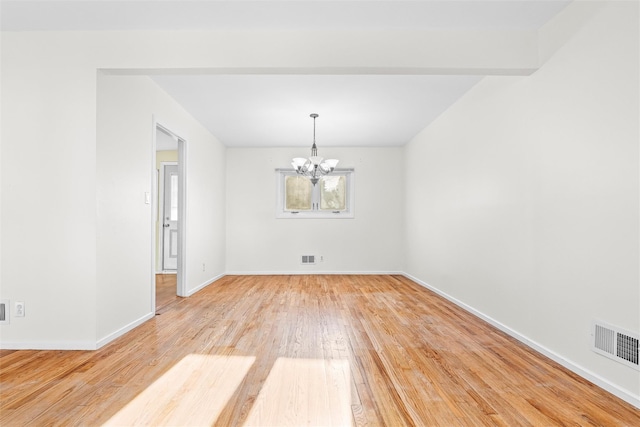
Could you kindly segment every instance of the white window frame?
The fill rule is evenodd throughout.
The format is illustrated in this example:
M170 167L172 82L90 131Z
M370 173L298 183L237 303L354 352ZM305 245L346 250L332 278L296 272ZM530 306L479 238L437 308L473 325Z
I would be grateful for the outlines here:
M342 211L323 211L316 207L312 210L306 211L289 211L285 209L285 176L296 176L297 174L294 169L276 169L277 179L277 195L276 218L284 219L351 219L355 217L354 189L355 173L354 169L335 169L330 175L342 175L346 176L346 209Z

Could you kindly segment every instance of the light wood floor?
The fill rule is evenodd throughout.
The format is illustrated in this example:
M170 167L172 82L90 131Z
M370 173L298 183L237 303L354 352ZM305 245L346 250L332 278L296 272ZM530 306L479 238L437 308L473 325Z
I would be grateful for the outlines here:
M181 299L177 295L177 274L156 274L156 312L160 312L167 308L171 304Z
M306 425L467 426L640 425L640 411L582 379L402 276L227 276L189 298L176 300L153 319L97 351L0 351L0 426L80 425L208 425L227 426Z

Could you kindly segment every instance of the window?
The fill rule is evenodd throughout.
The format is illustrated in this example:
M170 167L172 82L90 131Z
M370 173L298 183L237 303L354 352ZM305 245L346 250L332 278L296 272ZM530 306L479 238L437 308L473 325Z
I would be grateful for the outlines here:
M353 177L354 171L350 169L337 169L329 175L321 177L314 187L309 178L296 174L294 170L288 169L278 169L278 206L276 216L280 218L354 218L353 199Z

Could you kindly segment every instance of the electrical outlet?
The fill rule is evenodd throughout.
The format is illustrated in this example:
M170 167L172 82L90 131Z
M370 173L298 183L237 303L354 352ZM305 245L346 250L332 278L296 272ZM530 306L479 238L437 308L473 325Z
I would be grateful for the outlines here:
M24 302L20 301L16 301L15 304L14 308L15 310L15 317L24 317L25 315L25 306Z
M205 263L203 263L202 266L202 270L204 273L205 269Z

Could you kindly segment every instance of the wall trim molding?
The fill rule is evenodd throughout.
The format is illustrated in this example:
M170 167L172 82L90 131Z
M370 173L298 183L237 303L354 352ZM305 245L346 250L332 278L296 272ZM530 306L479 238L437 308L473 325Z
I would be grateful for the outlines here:
M35 341L33 342L0 342L0 349L5 350L97 350L95 342L89 341L58 341L54 342L44 341Z
M400 271L308 271L300 270L298 271L229 271L224 275L233 276L239 276L246 275L244 276L265 275L402 275L406 275Z
M98 349L125 334L148 320L152 319L156 313L152 312L146 314L138 319L124 326L116 331L109 334L103 338L97 341L93 349Z
M569 370L599 387L632 405L640 409L640 397L610 382L604 378L577 364L565 358L551 350L479 311L450 295L407 273L402 273L403 276L425 288L430 290L458 306L466 311L487 322L493 326L536 351L558 363Z
M189 297L206 287L212 284L216 281L222 278L226 275L228 275L226 273L222 273L210 279L208 279L204 282L199 285L195 288L191 289L188 289L185 296Z

